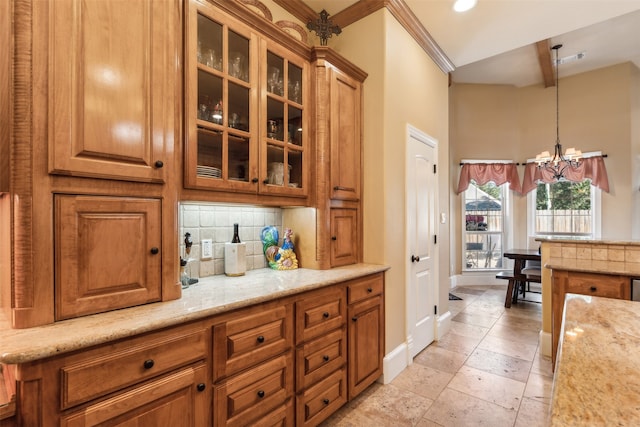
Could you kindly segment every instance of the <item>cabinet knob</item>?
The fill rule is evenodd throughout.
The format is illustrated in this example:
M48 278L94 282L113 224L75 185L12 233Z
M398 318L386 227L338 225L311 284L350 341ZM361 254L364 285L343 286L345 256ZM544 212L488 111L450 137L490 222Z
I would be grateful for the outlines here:
M261 335L257 337L257 342L259 343L263 343L265 340L264 336Z
M329 314L328 312L324 312L323 315L323 317L326 318L324 319L329 318Z
M330 358L328 355L324 355L323 358L324 361L327 362L331 359Z
M154 360L150 359L146 360L145 360L143 365L145 369L149 369L153 368L154 364Z
M263 182L263 184L268 184L269 182L269 180L268 179L264 179Z
M355 322L356 321L358 320L357 316L353 316L351 320Z
M332 240L334 241L338 239L337 238L336 236L332 236L331 239Z
M197 390L200 392L204 391L206 387L207 386L203 383L199 383L197 386Z
M326 406L327 405L330 403L330 400L326 398L324 400L323 398L323 402Z
M590 289L591 292L595 292L597 291L597 287L595 286L591 286Z
M157 168L161 168L165 165L164 164L161 160L157 160L155 163L155 167Z
M367 292L370 293L374 290L370 287L368 289L367 287Z
M265 392L263 390L259 390L257 393L257 395L259 398L263 398L265 396Z
M257 183L259 180L260 179L253 177L255 178L252 178L251 182L253 183Z
M153 247L150 249L150 253L154 255L158 254L159 252L159 248L155 247Z

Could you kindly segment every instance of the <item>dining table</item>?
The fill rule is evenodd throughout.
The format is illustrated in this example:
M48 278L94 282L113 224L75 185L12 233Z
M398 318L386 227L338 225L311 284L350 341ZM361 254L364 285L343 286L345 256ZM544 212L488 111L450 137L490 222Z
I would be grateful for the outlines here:
M525 267L527 261L534 261L541 262L541 255L538 249L509 249L502 254L506 258L514 260L513 275L514 286L513 289L507 290L514 292L512 298L514 303L517 303L518 293L522 287L530 280L522 271Z

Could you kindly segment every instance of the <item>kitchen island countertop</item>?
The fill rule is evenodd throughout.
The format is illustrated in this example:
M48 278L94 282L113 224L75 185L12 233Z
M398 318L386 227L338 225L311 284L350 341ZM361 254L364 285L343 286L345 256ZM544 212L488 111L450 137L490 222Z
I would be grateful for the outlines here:
M551 426L583 425L594 426L640 426L640 371L638 367L640 350L640 303L631 301L572 294L566 294L564 317L553 384L551 411Z
M250 270L244 276L232 277L220 275L203 278L197 283L183 290L181 299L154 303L66 320L47 325L24 329L11 329L7 319L0 319L0 363L11 364L25 363L107 342L193 321L237 309L372 274L386 271L389 266L369 264L356 264L327 270L302 269L283 271L264 269Z

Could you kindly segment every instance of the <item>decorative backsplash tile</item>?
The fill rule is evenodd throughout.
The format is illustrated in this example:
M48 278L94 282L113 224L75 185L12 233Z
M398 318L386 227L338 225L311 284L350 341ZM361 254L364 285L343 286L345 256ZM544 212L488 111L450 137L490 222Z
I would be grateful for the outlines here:
M246 244L247 258L246 262L247 270L267 267L261 244L260 233L263 227L267 225L276 226L282 236L282 209L270 207L260 207L254 206L188 202L182 202L179 207L179 252L182 257L188 260L186 271L189 277L197 278L220 274L224 274L224 244L231 241L233 234L233 223L239 223L239 239ZM211 239L213 243L213 256L209 259L201 259L202 239ZM191 233L192 245L190 254L186 256L184 239L187 232Z

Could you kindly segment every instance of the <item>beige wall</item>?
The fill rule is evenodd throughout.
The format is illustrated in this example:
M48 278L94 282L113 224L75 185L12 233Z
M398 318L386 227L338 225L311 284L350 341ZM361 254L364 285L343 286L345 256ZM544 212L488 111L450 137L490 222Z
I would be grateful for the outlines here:
M329 45L370 74L364 84L364 175L364 258L365 262L383 263L391 266L386 277L386 353L406 342L405 290L409 263L406 249L405 199L406 125L410 124L438 140L440 211L448 214L449 199L448 158L448 79L385 8L343 29L341 35L330 40ZM439 287L439 313L448 310L449 271L449 229L447 224L440 226L439 239L440 282Z
M611 192L602 194L602 237L612 239L628 239L639 235L632 236L632 229L637 228L638 204L638 125L638 69L629 62L578 75L560 79L559 89L560 109L560 141L564 148L573 146L585 152L598 151L608 154L606 162ZM451 86L451 114L450 118L452 179L457 186L460 159L509 159L521 163L543 150L552 150L555 143L555 88L545 88L541 85L518 88L511 86L461 84ZM515 196L514 201L514 216L515 220L514 246L526 247L526 197ZM460 224L456 229L456 260L460 259ZM455 196L454 206L457 217L461 215L459 197ZM460 262L456 261L456 272L460 273ZM518 170L521 177L524 170L522 166ZM632 140L632 130L636 134Z

